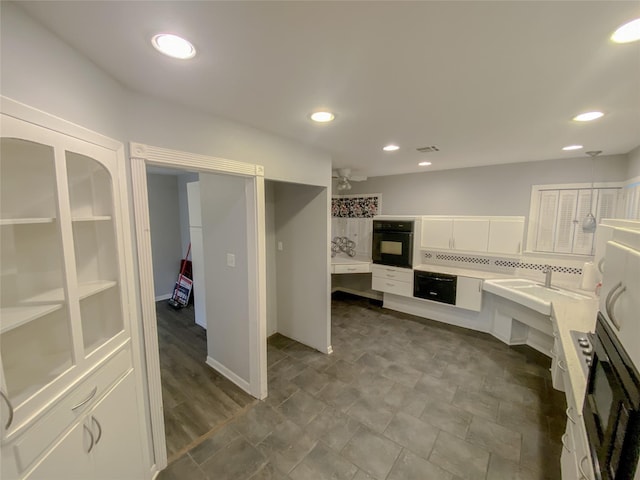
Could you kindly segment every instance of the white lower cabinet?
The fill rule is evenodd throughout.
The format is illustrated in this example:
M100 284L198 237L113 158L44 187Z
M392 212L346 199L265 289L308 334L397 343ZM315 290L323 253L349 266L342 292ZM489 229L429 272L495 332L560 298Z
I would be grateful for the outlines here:
M456 307L458 307L474 311L481 311L482 303L482 280L475 278L457 276L456 297Z
M89 436L84 427L84 423L78 423L54 446L50 452L30 475L25 478L32 480L83 480L93 478L94 468L91 457L86 452L90 445Z
M135 381L133 371L129 371L94 407L80 417L71 430L58 441L44 458L25 478L32 480L140 479L144 477L143 455L141 449L142 439L139 423L136 403L130 400L136 398Z
M372 273L372 289L375 290L408 297L413 297L413 270L396 267L379 265L372 265L371 269Z

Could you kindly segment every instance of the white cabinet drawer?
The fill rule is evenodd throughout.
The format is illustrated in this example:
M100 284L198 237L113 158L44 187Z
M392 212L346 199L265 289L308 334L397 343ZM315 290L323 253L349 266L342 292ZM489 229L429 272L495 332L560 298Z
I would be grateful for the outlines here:
M372 272L373 276L381 278L386 279L403 282L413 282L413 270L407 269L403 269L395 267L388 266L372 265Z
M407 282L377 277L374 276L372 279L372 289L384 292L403 296L412 297L413 295L413 282Z
M371 271L370 269L370 265L365 263L360 264L338 264L332 265L332 273L339 274L364 273L367 273Z
M24 472L37 458L41 456L64 431L98 401L118 379L131 369L131 354L128 345L100 366L68 394L60 400L54 408L16 439L8 447L12 449L17 467L20 472Z

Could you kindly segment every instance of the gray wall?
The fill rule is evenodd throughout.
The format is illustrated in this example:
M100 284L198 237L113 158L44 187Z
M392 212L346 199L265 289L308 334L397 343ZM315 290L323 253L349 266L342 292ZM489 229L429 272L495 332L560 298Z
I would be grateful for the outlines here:
M156 298L167 295L172 293L180 267L180 260L184 255L181 250L180 223L178 199L178 186L177 177L173 175L147 174L149 208L153 262L154 284Z
M328 154L301 144L242 125L127 90L116 81L25 14L23 10L11 2L2 1L0 5L0 81L3 95L121 141L126 145L130 140L156 146L264 165L265 178L316 185L329 186L331 181L331 159Z
M628 154L629 161L627 177L627 180L631 180L637 178L635 177L640 177L640 146L637 147Z
M276 242L282 242L284 250L276 252L277 300L277 328L280 333L315 348L326 353L330 343L330 326L329 299L330 277L328 261L329 255L329 194L326 188L293 184L279 183L275 185L275 214Z
M55 36L35 22L13 3L2 1L0 7L0 83L3 95L121 141L126 141L126 124L124 120L125 103L124 90L120 84Z
M249 181L244 178L227 175L199 174L201 198L204 250L204 266L206 297L208 356L247 382L250 383L249 324L248 294L249 286L247 248L247 203L245 195L245 184ZM235 267L227 266L227 254L235 254Z
M531 162L482 167L437 171L414 174L379 177L374 177L362 182L352 182L353 188L347 193L382 193L382 214L455 215L507 215L528 216L532 185L544 184L592 182L592 163L590 158L573 158L538 162ZM628 175L628 158L623 155L597 157L593 170L594 181L625 181Z

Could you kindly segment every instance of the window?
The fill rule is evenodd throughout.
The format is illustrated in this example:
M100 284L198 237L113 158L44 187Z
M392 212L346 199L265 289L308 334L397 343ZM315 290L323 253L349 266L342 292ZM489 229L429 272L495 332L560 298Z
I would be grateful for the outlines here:
M597 184L594 189L588 184L573 184L571 185L539 185L532 188L531 206L529 218L528 239L527 245L530 251L548 253L586 255L592 255L594 247L594 233L585 233L582 229L582 222L589 212L593 213L598 224L602 218L616 218L618 199L621 189L617 184Z

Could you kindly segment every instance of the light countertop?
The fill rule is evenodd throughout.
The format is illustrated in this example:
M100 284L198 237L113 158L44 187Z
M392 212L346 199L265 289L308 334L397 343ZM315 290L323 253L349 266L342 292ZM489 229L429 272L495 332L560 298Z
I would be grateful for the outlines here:
M372 263L370 259L363 257L356 256L354 257L350 257L346 255L337 255L331 258L331 264L334 265L360 264L367 264Z
M565 385L565 390L570 388L578 408L583 404L587 379L581 366L583 359L579 357L573 343L570 331L593 332L595 328L598 306L598 298L588 300L578 301L572 300L552 302L552 321L556 327L565 358L570 380L570 385ZM577 411L580 416L582 411Z
M471 269L427 264L422 264L413 266L414 270L454 275L482 279L513 278L513 275Z

